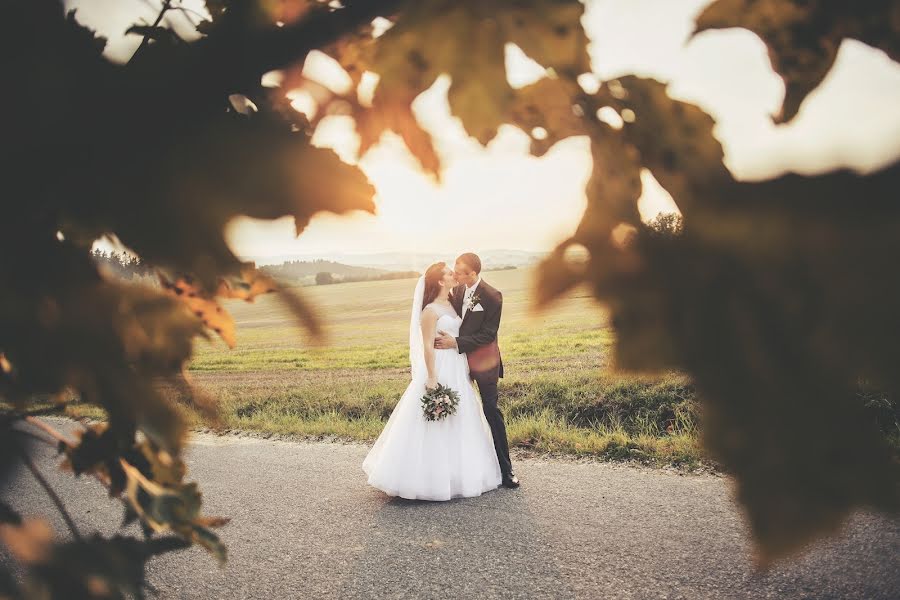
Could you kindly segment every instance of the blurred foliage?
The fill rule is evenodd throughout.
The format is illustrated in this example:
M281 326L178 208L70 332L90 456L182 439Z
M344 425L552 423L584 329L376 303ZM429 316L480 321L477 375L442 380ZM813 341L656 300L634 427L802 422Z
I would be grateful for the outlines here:
M151 269L138 256L130 256L124 252L116 252L114 251L106 252L99 249L94 249L91 254L94 261L98 266L101 274L108 275L113 275L122 279L131 280L137 277L142 277L151 273Z
M791 174L758 183L737 182L722 163L723 151L712 133L714 121L695 106L671 99L660 82L630 76L604 83L596 94L572 96L578 113L586 116L581 132L591 137L596 168L587 189L589 206L578 231L543 264L539 301L543 303L584 281L609 308L617 334L616 359L618 367L648 372L672 368L687 372L695 383L702 406L704 440L713 457L732 473L763 563L798 549L819 533L836 530L853 509L864 506L895 512L900 508L898 466L872 415L855 395L861 377L880 390L897 390L898 285L887 275L900 248L900 210L895 201L899 170L897 163L869 175L840 171L809 177ZM800 53L815 53L832 30L853 31L857 21L846 17L851 5L822 2L795 3L818 11L801 18L806 35L797 37L797 20L780 27L778 17L797 8L793 2L757 2L726 15L765 22L779 42ZM646 168L673 197L683 215L676 235L659 235L676 223L642 224L637 215L641 170ZM880 22L896 40L900 22L890 14L896 5L881 3ZM623 124L617 129L592 118L605 106L618 112ZM790 94L804 86L799 71L781 70ZM699 19L706 29L721 5L713 3ZM561 126L571 135L574 123L568 118ZM770 44L773 53L784 49Z
M332 273L323 271L316 274L315 279L317 285L326 285L335 283L335 279Z
M842 41L846 39L855 39L882 50L895 61L900 59L900 4L893 0L864 0L853 2L842 2L838 0L717 0L705 9L696 20L696 32L713 29L744 28L756 33L767 45L772 66L784 81L786 90L782 109L775 119L779 122L788 122L796 116L805 97L822 82L834 63Z
M4 133L0 154L4 182L0 240L0 401L1 476L8 477L14 464L22 463L46 485L20 438L35 435L57 446L74 475L93 476L126 506L127 522L138 520L147 535L173 534L175 539L80 538L74 521L66 517L74 541L54 546L44 520L11 518L26 506L3 507L2 539L30 576L21 591L7 573L0 578L7 596L105 597L142 594L144 560L197 542L223 562L226 549L210 528L227 520L202 517L197 485L187 482L181 457L187 426L181 409L159 390L165 384L215 425L216 404L190 382L183 370L197 336L219 335L229 346L237 343L233 322L219 300L253 298L276 290L315 335L321 332L313 311L296 293L277 290L273 280L237 259L224 240L224 227L236 215L264 218L293 217L299 233L317 212L373 211L373 188L358 169L341 161L334 152L311 146L311 130L302 116L266 99L259 74L290 62L378 15L373 6L332 12L319 3L249 2L211 3L205 37L189 45L165 27L164 12L180 9L180 2L165 2L156 23L131 29L143 40L127 64L114 64L101 55L106 42L78 23L58 0L6 2L0 29L0 72L7 86L2 98ZM71 397L103 408L109 420L103 425L84 428L74 440L34 417L49 412L35 407L49 398L63 405ZM161 285L140 285L112 275L91 252L93 240L105 235L127 247L143 266L155 268Z
M648 231L649 236L655 235L659 237L675 237L681 234L683 230L683 219L679 213L660 213L647 223Z
M585 7L575 0L244 1L208 0L199 40L188 43L166 26L165 12L181 9L179 1L164 1L158 20L129 30L143 40L127 64L113 64L101 55L106 44L55 0L10 0L0 23L0 72L7 87L2 99L3 218L0 222L0 396L10 407L0 417L0 475L7 476L14 460L34 467L17 431L24 419L55 440L73 472L93 475L119 498L147 533L172 532L177 540L81 539L71 523L74 542L53 546L43 521L17 518L16 507L3 507L2 539L33 576L27 585L53 596L117 597L141 593L145 559L195 541L224 559L224 548L208 527L224 521L200 517L200 493L185 478L180 456L187 430L180 410L159 392L155 383L173 384L212 421L215 405L191 386L183 371L196 337L215 333L232 346L238 341L232 321L218 301L276 291L275 283L233 255L222 232L232 217L295 218L298 235L316 212L374 211L373 188L359 170L309 142L318 120L332 113L353 115L365 153L389 129L400 135L426 171L440 175L440 157L413 113L411 103L442 74L450 75L449 106L469 134L486 145L507 122L531 134L535 156L567 136L589 136L595 169L587 187L588 207L579 230L544 263L537 299L542 305L584 281L614 315L619 366L636 370L681 369L690 374L701 398L708 448L734 475L763 561L798 548L816 534L833 529L858 505L898 510L897 465L854 392L860 378L891 394L897 388L898 285L892 276L900 238L896 164L868 176L842 171L815 176L788 175L757 183L736 182L724 165L711 118L696 106L671 99L661 82L630 76L599 83L592 75L581 21ZM776 1L717 0L698 17L697 30L745 26L762 38L787 89L782 119L789 120L832 65L841 39L855 38L897 57L899 21L896 2ZM86 428L75 442L35 418L33 400L75 397L105 409L109 426ZM103 235L119 241L159 274L160 287L135 285L105 277L90 257L92 241ZM660 235L639 220L637 205L644 168L672 195L684 216L679 235ZM334 57L350 75L351 91L339 94L303 75L303 57L316 48ZM514 44L546 70L546 77L519 90L508 85L505 68L505 45ZM296 88L314 89L319 110L312 120L291 109L286 93ZM315 334L319 324L303 298L283 290L277 292ZM380 79L370 101L358 93L367 71ZM261 75L282 68L280 88L262 87ZM6 596L25 594L7 574L0 575ZM623 122L616 128L597 116L613 109ZM374 18L385 17L390 28L376 37Z

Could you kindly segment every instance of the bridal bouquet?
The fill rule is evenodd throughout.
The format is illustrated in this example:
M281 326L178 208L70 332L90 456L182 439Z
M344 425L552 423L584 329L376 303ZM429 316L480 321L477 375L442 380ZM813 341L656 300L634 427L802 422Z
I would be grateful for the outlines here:
M455 413L460 398L458 393L450 387L438 384L436 388L427 391L421 400L424 415L427 421L439 421Z

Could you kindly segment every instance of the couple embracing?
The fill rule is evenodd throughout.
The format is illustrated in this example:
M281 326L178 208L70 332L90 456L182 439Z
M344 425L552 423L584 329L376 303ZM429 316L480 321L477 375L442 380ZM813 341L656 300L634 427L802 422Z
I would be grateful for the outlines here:
M468 252L458 258L453 269L441 262L431 265L417 282L410 319L410 356L412 380L363 463L369 484L390 495L411 499L440 501L458 497L472 497L501 486L514 488L519 486L510 461L506 431L502 415L497 406L497 384L503 370L497 339L502 307L502 294L480 278L481 262L477 255ZM460 395L455 413L441 420L430 421L424 416L420 400L427 391L435 389L438 384L449 387Z

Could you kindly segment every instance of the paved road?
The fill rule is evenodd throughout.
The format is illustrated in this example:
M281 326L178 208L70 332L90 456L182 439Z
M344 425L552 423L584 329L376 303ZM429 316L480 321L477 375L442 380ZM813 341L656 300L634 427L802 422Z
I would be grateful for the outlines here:
M246 438L197 435L187 454L190 475L202 485L207 514L232 516L233 522L220 531L230 550L229 564L220 569L211 557L196 548L157 559L149 564L148 578L164 598L640 598L898 598L900 592L900 520L858 513L839 537L817 543L800 556L765 573L754 573L744 525L723 477L689 475L618 465L528 459L515 465L524 485L517 491L501 489L478 498L441 503L415 502L389 498L366 485L360 464L368 448L360 445L297 443ZM108 500L95 482L55 473L52 454L44 452L38 462L65 497L83 531L111 532L121 517L121 504ZM29 510L52 513L51 505L27 475L20 473L0 494ZM65 530L58 518L54 529Z

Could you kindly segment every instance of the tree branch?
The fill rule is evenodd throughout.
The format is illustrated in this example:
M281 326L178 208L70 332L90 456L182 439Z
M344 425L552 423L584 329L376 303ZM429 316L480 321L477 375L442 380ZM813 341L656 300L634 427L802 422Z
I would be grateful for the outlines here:
M173 0L164 0L161 10L151 27L157 27L163 19L165 15L171 8L171 4ZM149 39L149 35L145 35L140 44L131 57L128 62L130 64L142 51L148 43Z
M310 51L330 44L379 16L391 16L404 4L404 0L362 0L333 11L320 10L297 22L280 28L274 27L261 31L231 30L213 35L186 46L181 57L173 64L167 84L167 94L184 98L184 90L202 88L209 90L241 90L249 82L257 83L263 73L289 65L306 56Z

